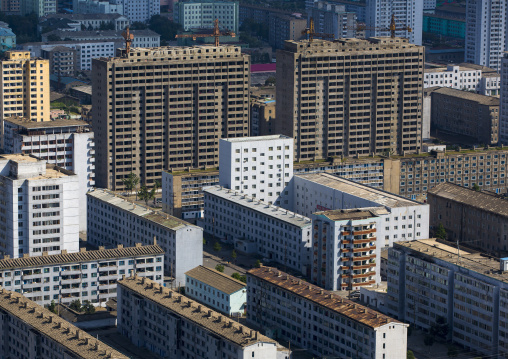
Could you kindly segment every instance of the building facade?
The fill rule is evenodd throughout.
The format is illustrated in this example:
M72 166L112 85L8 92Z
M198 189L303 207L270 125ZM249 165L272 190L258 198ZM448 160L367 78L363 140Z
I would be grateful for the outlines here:
M271 136L245 137L241 138L221 139L219 146L219 185L256 199L266 203L291 209L291 197L285 189L289 184L293 176L293 139L283 135L273 135Z
M339 157L367 156L373 154L403 154L416 153L421 147L424 47L409 44L406 39L372 38L368 40L340 39L334 42L321 40L307 41L289 41L285 43L285 48L277 53L277 85L277 95L276 116L277 120L276 133L284 134L295 139L295 160L300 161L318 160ZM384 66L386 61L392 61L392 66ZM394 67L404 68L395 72ZM400 108L391 112L390 108Z
M76 23L80 25L79 30L83 27L90 29L99 30L105 26L109 26L113 25L114 30L123 30L131 24L128 18L120 14L110 13L111 14L99 13L88 13L90 14L75 13L69 14L63 13L48 15L41 19L41 25L46 21L50 22L57 20L64 21L68 21L68 23Z
M308 218L266 203L231 190L216 186L204 189L204 231L225 242L234 244L235 249L242 252L262 255L266 260L275 262L302 273L310 272L311 222Z
M86 214L86 193L94 187L95 183L94 179L95 165L94 137L89 124L80 120L58 120L39 122L34 122L18 118L8 118L3 121L3 134L0 130L4 140L3 152L7 154L29 154L44 160L49 164L57 166L73 172L78 176L79 186L79 226L82 231L86 230L87 219Z
M28 118L33 121L49 121L49 113L50 109L49 96L49 61L38 58L31 58L30 53L23 51L7 51L5 59L1 61L2 71L3 75L0 78L0 88L2 101L0 105L0 118L4 119L8 117L16 116Z
M20 0L20 9L21 15L26 15L34 13L39 17L45 16L49 14L55 14L57 11L57 0Z
M481 95L469 92L444 87L432 91L431 96L431 128L445 133L467 137L474 141L484 144L491 145L496 145L499 140L499 106L500 100L494 97Z
M423 11L423 0L366 0L366 22L367 28L366 37L390 36L390 25L392 16L395 17L397 29L401 29L395 32L395 36L409 39L410 44L422 45ZM411 31L402 30L402 28L411 27Z
M78 60L78 51L74 48L67 47L63 46L53 46L55 47L44 49L41 52L43 58L49 60L49 68L51 74L56 74L60 76L67 76L72 77L76 75L78 68L79 61Z
M356 37L357 19L357 15L353 12L346 12L346 5L340 5L333 3L329 3L325 1L316 1L311 8L307 9L309 18L313 18L316 33L334 34L333 35L335 39L342 38L352 38Z
M131 22L142 22L146 23L150 20L152 16L160 14L160 0L117 0L110 2L114 4L122 5L123 9L123 15L127 17Z
M51 254L57 254L64 250L70 253L79 251L79 183L78 176L71 172L28 155L0 155L0 254L15 258L22 257L26 254L32 256L40 256L44 253Z
M250 112L251 130L250 132L251 136L266 136L275 134L275 122L276 102L273 97L268 97L258 96L254 97L251 93Z
M105 305L106 301L117 296L117 286L116 281L122 278L122 275L128 275L132 273L149 278L160 284L163 284L163 265L164 251L157 245L144 246L138 245L127 249L120 245L116 248L87 251L83 248L77 253L67 253L63 250L61 254L19 258L13 259L5 258L0 261L0 285L7 290L19 293L40 305L46 306L53 302L68 305L78 298L81 302L88 301L95 305Z
M508 55L506 52L502 58L501 62L502 62L501 70L500 71L501 77L500 86L501 84L500 95L500 142L504 144L508 144Z
M250 270L247 274L247 294L248 322L267 328L276 335L319 356L348 357L362 359L405 358L407 350L407 325L371 309L338 296L330 292L270 267L263 267Z
M291 15L276 13L270 13L268 18L269 24L269 44L276 49L282 49L286 40L300 40L306 37L301 32L307 28L307 20L298 15Z
M389 250L388 265L388 283L386 303L388 314L417 327L428 329L441 318L449 327L447 339L451 340L470 350L477 351L484 355L496 357L506 357L508 353L507 336L508 321L507 317L508 309L508 279L506 262L493 259L487 256L461 249L458 256L456 245L451 246L430 239L396 244Z
M90 359L110 356L116 359L129 359L127 357L55 314L33 302L20 294L0 288L0 342L3 356L24 359L38 358L43 359L62 359L77 358Z
M203 304L217 311L229 316L238 315L242 315L245 310L246 302L246 284L227 275L210 268L199 266L185 273L186 278L185 287L185 293L189 298L194 299Z
M113 247L120 243L126 246L133 246L137 243L148 245L158 243L163 249L165 253L164 264L164 272L172 278L176 284L185 282L185 272L201 264L203 260L203 230L186 222L162 213L153 211L129 201L108 191L98 189L87 193L87 214L88 218L87 233L87 240L94 245Z
M278 359L278 343L243 325L232 321L227 317L212 310L168 288L163 287L156 283L145 278L129 277L118 282L118 331L135 345L146 349L162 357L189 358L195 359L202 358L218 359L225 358L253 358ZM138 323L143 323L144 330L138 330ZM290 354L281 357L288 359Z
M249 74L249 56L242 54L238 46L197 46L193 47L172 47L153 49L131 49L130 54L123 57L93 60L93 126L96 138L97 158L96 182L98 186L116 190L124 187L122 179L132 172L139 176L141 184L152 185L161 178L161 172L168 169L181 170L186 168L217 167L219 158L219 138L245 137L249 132L249 111L248 96ZM170 89L166 95L152 85L158 75L161 80L160 86L166 86ZM134 70L138 76L138 83L133 86L131 74ZM143 62L132 62L136 59L151 59L149 67ZM106 100L112 95L118 101L111 102ZM143 123L148 125L142 131L138 127ZM142 104L146 104L146 112L139 109ZM168 109L168 113L162 111L163 105ZM236 101L225 101L234 97ZM114 140L109 139L111 132Z
M239 2L235 1L198 0L188 0L175 3L174 16L175 21L182 26L184 31L188 31L193 29L214 28L214 21L218 18L220 28L229 30L237 34L239 30Z
M3 51L8 51L12 50L17 47L16 46L16 36L10 28L7 23L0 22L0 49Z

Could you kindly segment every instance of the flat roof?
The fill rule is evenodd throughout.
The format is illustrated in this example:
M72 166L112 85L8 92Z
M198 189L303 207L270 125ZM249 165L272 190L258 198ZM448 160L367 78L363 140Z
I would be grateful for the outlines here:
M49 266L54 265L80 263L84 262L105 260L119 258L133 257L153 255L164 254L164 250L159 245L153 245L141 246L140 244L133 247L124 248L120 246L116 248L108 249L103 249L88 251L85 250L80 252L38 256L7 259L0 260L0 270L30 267Z
M500 272L500 261L491 257L475 251L470 251L464 248L460 250L460 259L458 256L457 246L451 246L435 239L425 239L423 240L417 240L402 242L398 242L394 243L394 248L403 247L408 250L430 258L435 258L469 270L490 278L506 283L508 283L508 271Z
M433 187L428 190L428 194L454 201L469 206L498 215L508 217L508 201L506 200L490 194L470 189L454 184L448 182L444 182Z
M299 174L294 176L340 191L378 204L384 206L392 208L409 206L422 205L422 203L415 201L387 192L348 180L338 176L326 173L312 173L310 174Z
M349 220L359 220L377 217L379 216L373 212L369 210L363 209L354 209L341 209L324 211L313 213L317 215L323 216L329 219L334 221Z
M245 288L246 284L227 275L210 268L205 267L201 265L186 272L185 275L197 280L210 286L220 291L229 295L234 293Z
M229 142L244 142L259 141L263 141L281 139L285 139L292 140L292 138L284 135L268 135L264 136L257 136L249 137L229 138L225 138L221 139L221 140Z
M87 193L87 196L95 198L112 206L148 220L170 229L174 230L185 227L191 227L200 228L180 219L159 211L154 211L143 206L132 202L119 195L103 189L96 189Z
M133 291L142 297L146 298L166 308L177 315L184 318L224 339L243 347L255 344L260 342L277 344L277 342L237 322L230 320L228 317L216 312L205 306L169 288L160 286L159 284L147 278L133 277L129 277L118 281L118 285Z
M79 358L92 359L104 359L108 358L123 359L129 359L124 355L73 325L46 309L18 293L8 291L2 288L0 291L0 308L22 321L44 336L56 342Z
M303 228L311 225L311 220L309 218L281 208L274 205L270 205L265 202L259 200L220 186L211 186L203 189L203 192L208 193L221 198L225 200L233 202L244 207L271 217L297 227Z
M500 102L500 99L496 97L482 95L466 91L459 90L446 87L442 87L439 89L437 89L432 92L434 94L441 94L454 97L461 98L467 100L476 102L480 104L491 106L499 106Z
M399 321L367 307L341 297L331 292L302 280L270 267L263 266L249 270L247 273L297 295L316 304L317 304L359 323L372 328L377 328L390 323L404 324Z
M80 120L72 119L59 119L48 121L36 122L23 117L10 117L3 120L27 129L41 129L46 128L65 127L69 127L84 126L89 127L90 125L88 122Z

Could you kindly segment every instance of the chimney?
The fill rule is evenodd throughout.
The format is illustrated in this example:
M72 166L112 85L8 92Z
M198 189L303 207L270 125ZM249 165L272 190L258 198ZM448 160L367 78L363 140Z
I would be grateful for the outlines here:
M61 252L61 254L66 254L69 252L65 249L62 249Z
M212 310L208 310L208 317L211 318L212 316Z
M43 251L42 254L42 256L46 256L47 257L48 256L48 252L47 251Z
M10 255L4 255L4 258L2 259L10 259Z
M30 257L29 253L24 253L23 256L23 258L29 258Z
M135 243L135 247L142 247L142 243Z
M123 244L118 244L117 248L119 249L123 249L124 248Z
M86 248L80 248L80 253L82 253L86 252Z

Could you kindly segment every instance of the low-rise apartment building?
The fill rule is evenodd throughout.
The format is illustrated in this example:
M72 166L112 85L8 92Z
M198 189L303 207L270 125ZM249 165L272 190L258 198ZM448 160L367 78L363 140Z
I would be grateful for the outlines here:
M92 245L111 247L120 244L127 246L134 246L136 242L145 245L154 244L154 239L165 251L164 264L164 272L172 278L176 284L185 282L185 272L203 263L203 232L202 228L192 225L184 221L160 212L154 211L134 203L107 190L97 189L87 193L87 214L88 218L87 239Z
M179 293L145 278L135 277L129 277L118 282L118 331L138 347L144 348L162 357L189 358L195 359L202 358L216 359L229 358L260 358L267 359L290 358L287 352L282 356L278 356L278 343L271 339L210 309L204 305L198 303ZM144 330L138 330L141 324Z
M94 176L95 164L94 135L88 122L78 120L59 120L36 122L23 118L12 117L0 121L3 125L4 153L9 154L29 154L44 160L49 164L57 166L73 172L77 175L79 183L79 227L81 231L85 231L87 222L86 211L86 193L95 186Z
M431 208L430 215L430 227L436 229L441 223L446 230L447 238L453 242L458 241L493 254L498 257L508 256L508 201L488 192L482 192L460 186L449 182L445 182L438 185L428 191L428 202Z
M44 161L33 156L18 154L0 155L0 256L7 255L13 258L22 257L26 254L33 256L39 256L46 252L50 254L59 254L62 249L70 253L79 251L79 195L80 191L78 176L72 172L56 166L48 164Z
M204 231L225 242L234 244L235 249L242 252L262 255L266 260L276 262L298 272L307 273L310 269L311 225L310 219L276 206L265 203L255 198L244 195L235 191L218 186L204 188Z
M442 320L449 326L448 338L466 348L488 356L503 358L508 356L508 259L497 260L474 251L469 251L445 244L432 239L428 239L394 244L389 250L388 265L388 285L386 303L388 314L417 327L428 329L435 323Z
M42 359L91 359L104 358L127 359L129 358L55 314L17 293L0 288L0 345L2 349L2 357L8 358L27 359L37 358Z
M229 316L236 315L242 315L245 310L246 300L246 284L227 275L210 268L199 266L187 272L186 271L185 293L189 298L194 299L203 304L208 306L217 311Z
M406 357L407 347L407 325L371 309L338 296L330 292L270 267L262 267L250 270L247 274L247 296L248 322L260 326L284 339L321 357L340 357L364 359L401 358Z
M79 299L82 303L86 300L96 305L103 305L111 298L116 298L117 288L116 281L124 275L135 273L140 276L147 277L159 283L163 284L163 262L164 252L161 247L154 245L144 246L138 245L126 248L120 245L116 248L87 251L83 248L77 253L67 253L63 250L61 254L18 258L14 259L6 258L0 260L0 287L19 293L40 305L49 305L52 301L68 305L73 301Z

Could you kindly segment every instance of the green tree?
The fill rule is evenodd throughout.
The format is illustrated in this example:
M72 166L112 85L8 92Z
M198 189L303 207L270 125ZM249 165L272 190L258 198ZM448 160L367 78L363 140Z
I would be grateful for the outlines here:
M246 275L241 275L239 279L240 281L246 283L247 282L246 277Z
M84 311L86 315L87 314L91 314L95 313L96 310L95 307L90 301L86 300L85 300L82 306L81 311Z
M99 30L115 30L115 26L113 22L111 21L106 23L104 22L101 23L100 26Z
M48 311L49 310L54 313L57 314L57 310L56 305L54 300L53 299L48 307Z
M424 337L424 344L425 346L429 346L429 347L433 345L434 343L434 336L430 335L431 334L426 334Z
M234 248L231 254L231 258L232 256L233 263L236 263L237 255L236 250L235 252Z
M182 29L181 25L174 22L170 20L166 17L159 15L155 15L150 18L148 25L148 28L153 31L161 35L161 45L165 45L169 41L174 40L177 33Z
M237 280L240 280L241 276L238 272L236 272L232 274L231 277Z
M267 78L265 82L265 86L275 86L276 82L276 78L273 76L271 76Z
M218 252L221 251L222 248L219 242L215 242L213 247L214 251Z
M148 188L144 185L142 185L140 189L137 193L137 194L139 198L140 199L145 201L146 206L148 206L148 201L154 198L155 196L155 188L152 188L152 190L148 190Z
M480 188L478 184L474 183L473 184L473 190L479 192L480 190Z
M261 266L262 265L260 260L259 259L257 260L256 261L254 265L255 268L260 268Z
M415 359L415 357L414 353L410 350L408 350L407 353L407 359Z
M146 24L142 22L136 21L137 22L133 22L130 26L130 30L142 30L147 29L147 25Z
M447 234L445 229L442 223L440 223L437 229L435 234L436 238L443 239L444 241L447 237Z
M220 264L217 264L215 268L215 270L217 270L219 272L223 273L225 268L224 265Z
M448 335L449 327L446 321L446 318L442 316L439 316L436 318L436 322L431 325L430 330L430 334L438 338L446 338Z
M123 183L127 191L129 191L130 196L131 195L133 190L135 189L139 182L139 177L135 174L131 172L127 177L123 179Z
M80 312L82 311L82 307L81 302L78 298L70 303L69 308L75 311Z
M448 347L447 356L451 358L456 358L458 356L459 352L456 346L451 345L449 346Z

